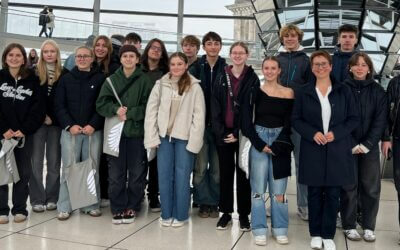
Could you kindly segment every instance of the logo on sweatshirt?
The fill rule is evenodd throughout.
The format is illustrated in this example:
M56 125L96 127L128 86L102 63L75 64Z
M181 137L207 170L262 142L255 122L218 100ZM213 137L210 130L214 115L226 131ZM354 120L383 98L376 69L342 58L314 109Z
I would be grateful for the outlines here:
M8 83L3 83L0 87L0 91L3 91L2 96L6 98L14 98L23 101L28 96L32 96L33 92L31 89L27 88L26 89L22 86L18 86L16 89L14 86L9 86Z

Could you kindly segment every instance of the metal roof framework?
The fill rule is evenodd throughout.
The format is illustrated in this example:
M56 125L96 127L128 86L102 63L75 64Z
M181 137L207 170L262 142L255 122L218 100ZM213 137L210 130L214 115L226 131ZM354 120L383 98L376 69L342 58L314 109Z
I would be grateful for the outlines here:
M400 47L400 0L362 0L358 1L348 0L273 0L273 6L268 4L269 0L251 0L255 11L254 16L259 29L259 35L267 54L272 54L276 53L281 45L279 38L279 29L286 24L295 24L304 31L304 36L302 44L306 52L310 52L320 49L324 49L331 52L333 51L338 39L337 29L343 24L351 24L357 26L359 29L358 45L361 51L367 52L374 61L375 71L380 75L389 75L398 60Z

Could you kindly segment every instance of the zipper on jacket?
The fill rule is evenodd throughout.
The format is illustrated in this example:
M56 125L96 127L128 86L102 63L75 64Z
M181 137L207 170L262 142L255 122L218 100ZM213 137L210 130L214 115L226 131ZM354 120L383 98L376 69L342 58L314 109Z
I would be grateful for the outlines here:
M16 98L17 92L18 79L13 79L15 80L15 84L13 92L14 92L13 101L14 104Z
M287 78L286 87L289 87L290 73L291 64L292 60L292 53L289 53L289 61L287 74Z

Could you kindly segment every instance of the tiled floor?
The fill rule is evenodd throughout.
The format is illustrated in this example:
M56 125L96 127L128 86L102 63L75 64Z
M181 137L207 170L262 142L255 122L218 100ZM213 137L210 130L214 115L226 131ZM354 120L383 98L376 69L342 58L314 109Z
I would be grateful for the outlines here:
M218 231L214 229L218 219L200 219L196 214L198 209L193 209L191 218L188 224L181 228L161 228L158 221L159 214L148 212L146 203L136 221L129 225L111 225L111 215L109 209L103 209L103 216L95 218L82 214L76 211L68 221L61 222L56 219L56 212L31 213L27 222L18 224L11 222L5 225L0 225L0 249L26 250L39 249L60 250L69 249L73 250L124 249L197 249L202 250L225 249L286 249L290 250L309 249L309 242L308 227L307 223L299 219L295 213L295 182L293 177L289 182L288 192L290 219L289 234L290 244L285 246L278 245L270 236L266 247L255 246L250 232L243 233L238 230L238 218L235 214L233 224L227 231ZM399 236L399 228L397 216L398 211L396 195L392 181L382 181L382 191L380 207L376 229L377 241L373 243L346 241L341 231L338 230L335 239L338 250L348 249L373 250L383 250L400 249L397 243Z

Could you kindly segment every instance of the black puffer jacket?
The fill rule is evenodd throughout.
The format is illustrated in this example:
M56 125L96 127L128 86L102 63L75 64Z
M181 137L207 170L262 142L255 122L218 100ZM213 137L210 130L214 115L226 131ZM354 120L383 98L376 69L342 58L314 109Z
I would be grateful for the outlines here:
M400 120L400 116L398 112L400 105L400 76L396 76L395 78L391 79L386 90L387 94L388 113L387 118L387 127L384 134L383 141L390 141L391 137L395 139L400 139L400 128L399 124Z
M20 130L23 134L28 135L33 134L42 125L45 118L45 111L46 109L44 100L39 83L39 79L32 70L25 78L17 80L9 73L8 69L2 69L0 72L0 137L8 130L11 129L14 131Z
M90 72L80 71L75 66L71 71L60 78L56 93L55 110L58 121L63 129L75 125L83 126L90 125L96 130L103 128L104 119L96 112L95 106L96 100L102 85L105 80L105 76L97 67L92 68Z
M220 74L214 84L213 90L211 98L211 103L212 111L211 109L212 123L211 121L213 132L215 133L217 140L217 144L224 144L223 140L229 133L229 132L225 125L225 119L228 97L229 99L227 80L227 73L223 74ZM238 95L235 101L237 105L236 104L233 111L234 113L234 124L233 133L236 139L239 135L240 115L240 106L246 94L250 94L249 93L250 88L255 87L259 87L260 83L259 79L257 75L254 71L250 65L242 80L240 83Z
M377 147L386 127L387 121L386 122L387 114L387 99L383 88L372 79L362 80L355 80L350 77L345 80L344 83L349 86L353 94L359 113L360 118L359 125L352 133L353 141L353 147L361 143L370 150Z
M279 54L277 57L281 65L281 69L280 80L282 85L291 88L296 91L296 90L312 80L313 76L310 65L310 60L306 53L300 50L293 52L288 52L281 49Z

